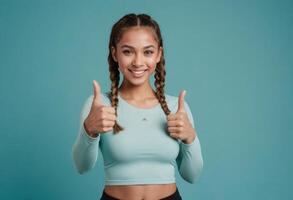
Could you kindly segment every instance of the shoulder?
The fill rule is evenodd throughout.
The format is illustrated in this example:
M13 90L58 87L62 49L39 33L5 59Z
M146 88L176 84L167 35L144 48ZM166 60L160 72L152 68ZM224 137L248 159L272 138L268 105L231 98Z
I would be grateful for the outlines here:
M166 93L165 94L165 98L169 108L171 111L175 111L176 107L178 104L178 96L172 95L174 94Z
M166 94L165 92L165 95L166 101L168 105L170 110L173 111L177 111L178 105L179 96L170 94L171 93ZM185 108L189 109L188 110L190 109L189 105L186 100L186 97L184 101Z
M103 105L107 105L107 106L111 105L110 100L108 97L108 96L107 92L102 92L100 96L100 97L102 101ZM92 104L94 97L94 95L92 94L90 95L86 98L85 103L86 106L90 106Z
M173 95L169 93L165 93L165 97L168 104L170 104L170 107L172 103L173 105L176 101L177 99L178 101L178 97Z

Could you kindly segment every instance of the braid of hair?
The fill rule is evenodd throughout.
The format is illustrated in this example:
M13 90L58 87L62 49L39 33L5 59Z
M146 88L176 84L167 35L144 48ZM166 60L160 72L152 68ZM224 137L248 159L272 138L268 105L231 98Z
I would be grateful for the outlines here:
M111 89L111 91L107 93L108 98L110 99L111 105L111 106L115 108L115 114L117 118L118 97L118 88L120 77L119 70L118 72L118 67L112 62L111 62L112 60L108 63L112 63L114 65L110 65L109 71L110 71ZM116 119L113 129L114 134L118 133L125 129L120 125L118 123Z
M155 74L155 82L156 92L156 96L160 103L162 108L166 115L169 115L171 112L168 107L168 105L167 105L164 91L165 81L165 77L166 73L164 65L165 61L164 56L163 54L162 57L160 61L156 67Z

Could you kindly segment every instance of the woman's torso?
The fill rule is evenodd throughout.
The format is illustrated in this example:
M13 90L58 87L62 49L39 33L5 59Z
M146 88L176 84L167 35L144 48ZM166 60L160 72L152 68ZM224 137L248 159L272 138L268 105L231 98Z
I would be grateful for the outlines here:
M173 194L176 190L176 183L170 183L160 184L156 183L158 184L147 184L125 185L105 185L104 191L109 195L122 200L154 200L154 199L158 200L164 198ZM143 108L150 108L155 106L159 103L157 100L153 100L152 102L147 105L138 104L134 105ZM173 143L173 147L175 150L174 154L175 153L176 155L179 150L180 149L177 149L174 141L171 141L172 144L168 144L166 145L170 147ZM121 146L121 145L118 147L125 151L127 148L126 146L122 147ZM127 113L126 110L125 112L121 112L123 113ZM153 148L152 149L156 146L153 144ZM128 106L132 106L129 104L128 102ZM128 128L130 128L130 125L128 125ZM122 100L123 101L124 100L120 98L120 100ZM132 102L130 102L134 104L136 103ZM130 152L135 152L131 150ZM161 152L163 151L161 148ZM153 118L155 118L154 115ZM145 137L144 140L146 139ZM171 156L172 157L175 155Z
M137 185L106 185L104 191L109 195L122 200L153 200L157 199L158 200L164 198L173 194L176 190L176 183L173 183L169 184L157 184Z

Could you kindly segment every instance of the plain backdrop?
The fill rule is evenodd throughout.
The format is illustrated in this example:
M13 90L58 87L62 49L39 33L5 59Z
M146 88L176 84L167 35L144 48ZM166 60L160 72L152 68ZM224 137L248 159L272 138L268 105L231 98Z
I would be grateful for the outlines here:
M0 0L0 129L1 133L0 146L0 199L20 200L99 199L104 185L103 157L99 157L95 167L86 174L80 175L74 167L71 155L71 149L77 135L81 108L87 97L93 93L92 86L93 78L99 82L104 92L111 88L107 61L109 36L112 25L126 13L148 13L160 24L164 43L166 63L166 93L177 96L181 90L186 89L186 99L194 116L196 129L201 143L204 162L204 167L200 179L194 184L189 184L180 177L176 168L177 185L184 200L248 200L260 199L273 200L286 200L293 199L292 186L292 151L293 117L292 113L293 37L293 1L262 0L235 1L229 0L173 1L151 0L146 1L122 0L93 1L37 0Z

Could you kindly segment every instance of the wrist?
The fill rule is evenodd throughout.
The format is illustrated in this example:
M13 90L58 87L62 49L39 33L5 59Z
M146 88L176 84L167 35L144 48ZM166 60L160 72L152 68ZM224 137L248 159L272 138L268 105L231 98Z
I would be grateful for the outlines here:
M97 133L93 133L87 128L86 121L84 121L83 125L86 133L91 137L97 137L100 135Z
M195 141L196 135L194 135L194 136L185 140L182 140L182 142L186 144L190 144L193 143L194 139Z

